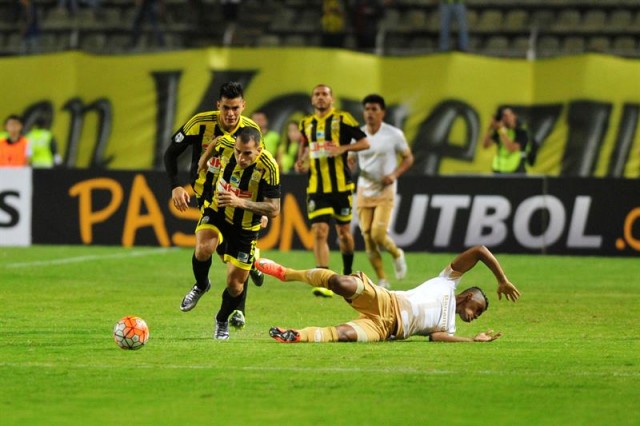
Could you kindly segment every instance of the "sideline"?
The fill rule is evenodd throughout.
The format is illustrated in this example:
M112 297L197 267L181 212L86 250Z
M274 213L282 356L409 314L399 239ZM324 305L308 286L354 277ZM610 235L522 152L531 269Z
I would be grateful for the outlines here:
M59 259L36 261L13 263L1 265L6 268L20 268L38 266L52 266L73 263L77 263L107 259L117 259L131 257L139 257L163 254L173 251L179 250L181 248L175 247L173 248L167 248L153 249L141 251L135 251L122 253L118 253L106 255L91 255L81 256Z

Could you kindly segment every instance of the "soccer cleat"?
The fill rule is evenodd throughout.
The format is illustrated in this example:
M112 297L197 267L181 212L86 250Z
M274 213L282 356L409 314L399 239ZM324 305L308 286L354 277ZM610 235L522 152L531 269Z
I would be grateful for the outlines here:
M323 297L327 298L332 297L335 293L331 290L326 288L320 287L313 287L312 292L315 296L319 297Z
M282 343L296 343L300 341L300 335L298 331L292 329L288 330L285 330L278 327L272 327L269 332L270 336L274 339Z
M390 289L391 287L390 282L387 280L383 278L378 281L378 286L386 289Z
M212 284L208 281L206 289L202 290L198 288L197 283L183 299L180 307L181 311L186 312L192 310L197 304L202 295L208 291Z
M400 248L399 251L400 255L395 259L393 264L394 266L395 277L398 279L401 279L405 278L407 271L407 266L405 258L404 251Z
M228 340L229 338L229 322L221 322L216 320L216 324L214 333L213 338L217 340Z
M260 271L256 269L251 269L249 273L252 280L255 285L259 287L263 285L264 281L264 274Z
M282 281L285 281L285 268L277 263L271 260L264 258L256 260L254 264L257 270L267 275L277 278Z
M246 321L243 312L239 310L234 310L230 316L229 317L229 324L238 330L244 328Z

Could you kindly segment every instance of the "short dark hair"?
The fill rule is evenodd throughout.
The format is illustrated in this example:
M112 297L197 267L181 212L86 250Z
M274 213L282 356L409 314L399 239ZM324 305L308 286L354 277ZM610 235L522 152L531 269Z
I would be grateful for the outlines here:
M260 145L261 138L261 134L259 130L253 127L249 126L241 127L236 134L236 139L241 141L243 143L247 143L251 141L255 142L258 148L261 144Z
M11 120L15 120L21 123L22 124L24 124L23 118L20 116L16 114L11 114L5 119L4 123L5 125Z
M476 286L468 288L467 289L463 291L463 293L470 292L480 293L483 297L485 302L485 311L488 309L489 305L489 301L486 295L482 289Z
M368 94L362 101L362 105L364 106L368 103L372 103L379 104L382 110L386 110L386 106L384 98L380 95L376 94Z
M225 98L229 99L244 98L243 89L242 85L239 82L233 81L225 83L221 86L219 94L219 99Z

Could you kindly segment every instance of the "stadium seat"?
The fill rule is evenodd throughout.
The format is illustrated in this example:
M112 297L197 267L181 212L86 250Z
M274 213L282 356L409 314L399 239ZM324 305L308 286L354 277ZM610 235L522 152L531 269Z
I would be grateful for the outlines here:
M626 9L619 9L615 10L610 14L608 22L608 28L613 31L625 31L630 28L631 28L633 15L631 11Z
M587 44L587 50L591 52L605 53L609 51L610 46L610 42L608 37L604 36L596 36L591 38L590 38Z
M570 55L584 53L585 51L585 41L584 37L580 36L569 36L564 40L563 47L563 52Z
M604 10L593 9L587 11L584 16L583 23L582 21L583 28L587 29L592 32L597 32L602 30L606 27L607 16Z
M560 43L558 37L552 36L546 35L548 36L543 36L538 40L537 49L536 49L539 56L545 57L548 56L554 56L559 53Z
M637 56L640 52L639 48L639 44L636 39L632 36L619 36L614 39L612 45L612 49L613 53L618 54L625 56Z
M475 27L476 31L484 33L492 33L498 31L502 29L502 11L495 9L487 9L481 14Z
M503 29L507 31L516 32L520 32L527 31L529 27L529 15L527 11L522 9L516 9L508 12L505 16L503 25Z
M552 10L543 9L534 11L530 19L530 24L541 30L547 29L551 26L555 19L555 14Z
M557 32L571 32L576 30L580 28L581 22L581 16L580 12L576 9L566 9L561 11L558 15L557 19L555 19L552 25L553 30Z

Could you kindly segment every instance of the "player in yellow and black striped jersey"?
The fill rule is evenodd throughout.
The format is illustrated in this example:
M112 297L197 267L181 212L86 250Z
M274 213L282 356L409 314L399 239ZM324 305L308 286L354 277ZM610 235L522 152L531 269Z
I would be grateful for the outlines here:
M217 251L227 265L226 289L223 293L221 308L216 316L216 328L213 338L225 340L229 338L228 326L229 318L242 302L246 293L245 284L253 264L256 243L261 225L261 216L274 217L280 213L280 179L278 166L270 153L260 145L261 135L259 130L246 126L238 132L232 150L226 141L219 142L207 149L199 162L206 171L202 212L201 218L196 228L196 248L193 265L193 271L198 283L207 281L213 252ZM188 304L192 298L195 291L198 300L200 295L197 285L184 297Z
M202 185L204 181L204 173L199 174L197 170L200 157L210 143L217 137L228 140L232 145L236 134L241 128L249 126L259 130L259 126L252 120L242 115L246 105L244 98L242 86L236 82L230 82L222 85L217 102L218 110L198 113L189 120L173 135L164 155L165 168L170 181L174 205L181 211L185 211L188 207L190 197L178 179L178 159L190 146L192 150L190 166L190 181L200 208L200 198L202 194Z
M205 173L198 174L198 162L202 154L210 144L219 142L233 145L237 132L247 127L259 130L259 126L250 119L242 115L246 105L242 85L236 82L228 82L221 86L216 104L218 110L203 112L195 115L174 134L164 156L165 169L170 180L172 191L172 200L176 208L182 212L189 208L190 197L186 190L178 180L178 159L190 146L192 150L190 165L190 182L196 195L197 205L201 208L203 185ZM207 276L194 284L193 294L191 298L183 300L181 311L188 311L194 308L200 298L211 286ZM264 278L262 274L253 269L250 276L256 285L261 285ZM237 327L244 325L244 300L240 306L238 321L234 321ZM197 261L194 253L192 264L196 265Z
M350 227L352 216L352 197L354 185L348 163L348 151L358 151L370 148L365 134L351 114L334 108L332 90L328 85L318 84L312 91L311 101L315 113L303 118L299 126L303 139L295 170L302 172L308 170L309 179L307 189L307 212L314 237L314 253L317 267L329 268L329 254L328 237L330 220L335 220L343 262L343 273L348 274L352 273L354 242Z

